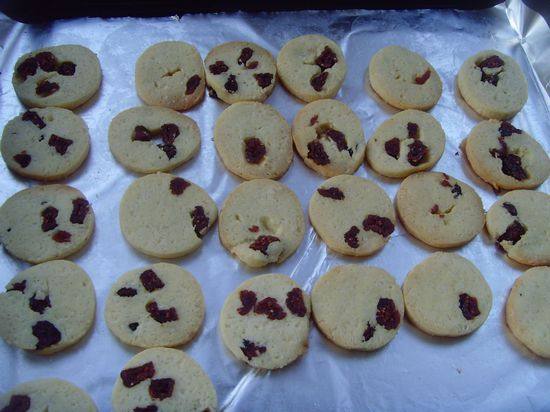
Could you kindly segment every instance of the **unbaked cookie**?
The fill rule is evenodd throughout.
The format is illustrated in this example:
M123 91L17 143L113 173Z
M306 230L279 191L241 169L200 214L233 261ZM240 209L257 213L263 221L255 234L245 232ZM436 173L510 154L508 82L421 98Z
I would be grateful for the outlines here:
M365 139L360 120L348 106L341 102L331 99L321 99L308 104L297 113L292 126L292 135L295 147L307 166L326 177L330 177L342 174L353 174L357 169L364 159L365 147Z
M19 192L7 199L0 209L0 242L9 253L18 258L31 263L39 263L50 260L64 258L82 249L89 241L93 233L95 217L91 206L88 201L80 191L69 186L56 184L54 185L36 186Z
M206 70L207 82L212 91L214 96L229 104L244 101L256 101L261 102L268 98L272 92L276 81L276 65L273 56L265 49L251 42L228 42L217 46L209 52L204 62Z
M115 412L125 412L129 411L140 412L168 411L173 412L179 411L200 412L209 411L213 412L217 410L217 398L214 386L209 378L197 362L180 350L165 348L151 348L140 352L127 362L116 381L112 395L112 405Z
M184 256L192 252L202 245L202 237L206 234L217 218L217 208L215 203L203 189L187 180L166 173L157 173L142 177L133 182L125 192L120 205L119 216L122 233L131 246L144 254L161 258L172 258Z
M268 274L255 277L242 283L225 301L220 317L220 327L222 339L227 347L235 357L254 367L262 369L276 369L281 368L294 361L307 350L308 344L310 309L310 299L291 278L285 275L275 274Z
M40 49L24 55L17 60L12 79L13 86L18 97L28 107L60 107L71 109L78 107L87 101L96 93L100 86L102 75L98 58L92 51L85 47L78 45L62 45Z
M407 316L416 327L431 335L454 337L470 334L477 329L486 321L492 306L492 293L490 288L480 271L468 260L454 253L436 252L414 267L407 276L403 285L403 294Z
M217 119L214 134L214 142L219 156L228 170L237 175L247 180L261 178L277 179L286 173L293 159L293 153L290 127L284 118L270 105L254 102L241 102L232 105L225 109Z
M322 183L312 196L309 205L309 217L312 225L317 233L330 249L345 255L356 256L367 256L373 254L385 245L395 228L396 220L394 209L390 199L383 189L373 182L363 178L351 175L340 175L331 178Z
M480 198L472 187L444 173L432 172L422 172L408 176L402 183L396 195L396 206L400 219L408 232L421 241L431 246L439 248L448 248L462 245L470 241L483 229L484 217L483 205Z
M344 56L338 44L324 36L313 34L296 37L287 42L280 51L277 58L277 70L281 81L287 90L299 99L309 102L320 99L331 98L337 94L346 76L347 68Z
M486 227L491 237L495 242L498 249L506 253L508 257L518 262L531 266L550 265L550 196L545 193L528 190L516 190L507 193L494 203L486 214Z
M522 109L527 100L527 81L518 64L511 57L494 50L486 50L478 53L466 60L459 71L457 79L459 92L470 107L483 117L491 119L509 119Z
M396 178L402 178L416 172L431 169L442 156L445 145L445 134L439 122L430 114L417 110L405 110L394 115L379 126L367 143L366 157L370 166L381 175Z
M6 292L0 294L0 336L10 345L41 354L52 354L74 344L82 338L92 326L96 307L94 287L89 277L80 267L70 261L56 260L34 266L21 272L6 285Z
M196 105L204 97L205 85L205 75L201 57L195 47L187 43L178 41L168 41L155 44L146 49L136 62L135 73L136 88L139 96L146 104L154 106L161 106L176 110L186 110Z
M118 278L111 288L107 300L105 310L105 320L112 333L124 343L145 348L159 346L177 346L188 342L196 335L201 326L204 316L204 299L200 285L191 273L176 265L167 263L158 263L153 265L129 271Z
M196 123L189 117L167 108L142 106L126 110L118 114L112 121L109 128L109 146L114 156L122 165L130 170L140 173L153 173L159 171L168 171L191 159L198 152L200 145L200 131Z
M313 289L311 297L313 316L318 327L327 338L338 346L348 349L371 351L379 348L385 345L395 337L401 324L404 311L402 292L395 279L384 270L374 267L351 264L334 267L317 281Z
M535 188L544 182L550 174L550 160L543 147L526 132L516 128L507 121L487 120L476 125L465 141L465 151L470 164L475 173L485 181L492 185L496 189L508 189Z

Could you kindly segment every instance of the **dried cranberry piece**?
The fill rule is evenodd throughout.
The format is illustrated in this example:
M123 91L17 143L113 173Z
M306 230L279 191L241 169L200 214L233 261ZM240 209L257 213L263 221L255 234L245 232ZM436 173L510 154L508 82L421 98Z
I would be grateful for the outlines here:
M481 81L489 83L494 86L497 86L499 79L499 78L498 74L487 74L484 72L482 72L481 77Z
M312 126L318 122L318 115L313 115L315 116L311 117L309 125Z
M161 144L157 145L161 150L163 150L168 158L169 159L171 159L176 156L177 152L177 150L175 146L171 144L159 145Z
M201 79L199 75L192 75L188 80L186 84L186 90L184 94L189 95L193 94L199 85L201 81Z
M400 149L400 140L396 137L393 138L385 142L384 147L387 154L392 157L396 159L396 160L399 159Z
M260 235L254 242L249 245L249 248L253 250L259 251L264 255L268 255L267 251L269 244L280 241L281 240L277 237L270 235Z
M505 174L514 178L519 181L524 180L528 178L527 174L522 166L522 158L514 154L507 154L501 158L502 164L501 171Z
M152 404L145 407L135 407L133 410L133 412L156 412L158 411L158 407L156 405Z
M310 81L310 85L312 86L315 91L320 92L325 84L327 80L329 73L325 71L323 71L313 76Z
M18 291L22 293L24 293L24 292L26 288L26 280L23 280L20 282L13 283L9 289L6 289L7 292L12 291Z
M216 91L211 87L207 85L206 87L208 94L210 98L218 99L218 97Z
M459 306L461 310L464 317L468 320L470 320L478 316L480 313L478 306L477 298L471 296L465 293L459 294Z
M508 202L504 202L502 205L502 207L506 209L509 213L509 214L513 216L517 216L518 213L516 207L512 204Z
M38 313L43 314L48 307L51 307L51 303L48 295L43 299L36 299L36 292L29 300L29 306L31 310Z
M9 402L9 404L4 407L0 412L25 412L29 410L31 405L31 400L29 396L25 395L19 395L11 395Z
M237 62L240 65L245 65L252 56L253 55L253 51L251 48L247 47L243 48L241 51L240 57L239 55Z
M26 168L31 162L32 159L30 155L24 152L23 152L13 156L14 161L16 161L22 168Z
M191 211L192 223L196 234L200 239L204 235L203 231L208 228L209 218L205 214L203 206L196 206L192 212Z
M328 128L325 132L325 133L329 138L335 142L339 151L347 150L348 148L347 142L344 133L341 132L333 129L332 128Z
M518 220L514 220L507 228L505 232L497 238L497 242L499 243L503 241L510 241L514 246L526 232L525 228Z
M286 317L286 313L282 307L279 304L275 298L267 297L257 303L254 308L254 313L259 314L265 314L269 320L281 320Z
M38 68L38 64L37 60L33 57L32 57L25 59L17 68L17 73L24 81L28 76L32 76L35 75Z
M257 61L253 61L251 62L246 64L246 68L249 69L255 69L259 66L259 62Z
M375 215L368 215L366 219L363 222L363 227L366 232L370 230L387 238L394 230L394 225L390 219L388 218Z
M175 383L174 379L170 378L164 378L160 379L152 379L149 386L149 393L152 399L156 399L163 400L172 396L173 391Z
M61 333L51 322L42 320L43 321L39 321L32 326L32 333L38 340L35 347L38 351L56 344L61 341Z
M191 185L189 182L182 178L178 177L172 179L170 183L170 187L171 193L177 196L181 195L184 191L185 189Z
M253 164L259 164L263 160L265 156L267 151L265 145L261 141L261 140L255 137L251 137L244 140L245 148L245 157L247 162Z
M146 310L154 320L160 323L163 323L175 321L179 319L177 312L175 307L171 307L167 309L159 309L158 305L154 300L146 305Z
M444 179L440 182L441 186L446 187L452 187L451 183L449 181L447 177L446 179Z
M287 293L287 298L285 302L290 312L299 317L303 317L307 314L307 309L304 302L302 290L299 288L294 288Z
M325 47L320 55L315 59L315 63L323 70L325 70L334 66L338 61L338 59L336 55L330 47L326 46Z
M224 85L225 89L231 94L235 93L238 89L238 84L236 80L236 76L232 74L230 74L225 84Z
M431 72L428 68L424 73L420 76L415 77L415 83L421 85L425 84L428 79L430 78Z
M164 282L160 279L154 271L150 269L143 271L140 276L140 280L144 288L150 293L156 290L161 289L165 286Z
M53 94L59 90L59 84L45 80L38 84L35 90L36 94L42 97L47 97Z
M418 124L410 122L407 124L408 138L415 139L419 139L419 128Z
M132 329L130 330L135 331L139 325L139 323L138 322L134 322L129 324L128 325L129 329Z
M148 141L152 140L153 136L151 132L145 127L141 125L137 125L134 129L134 132L132 140L137 141Z
M22 120L25 121L30 121L40 129L42 129L47 126L46 125L46 124L43 120L38 114L37 112L33 111L26 111L22 116Z
M493 55L488 57L482 61L476 64L479 68L485 68L483 67L490 68L496 68L500 67L504 65L504 61L498 56L497 55Z
M320 195L324 197L330 198L336 200L341 200L345 198L344 194L339 188L335 187L329 187L331 188L323 189L325 188L320 188L317 190Z
M416 166L427 161L428 147L423 144L420 140L415 140L414 142L408 145L409 149L407 156L408 161L411 165Z
M376 317L377 323L384 327L387 330L396 329L400 322L400 315L397 309L393 300L389 298L380 298L380 299L377 305L377 310Z
M56 57L50 52L39 52L35 57L39 66L43 71L50 72L55 71L57 67L58 63Z
M344 235L344 240L350 247L355 249L359 247L359 241L357 235L359 234L360 230L357 226L352 226Z
M462 191L460 186L457 184L455 184L452 188L451 191L451 193L455 194L453 196L455 199L462 195Z
M228 66L222 61L217 61L213 64L209 65L209 71L214 75L218 75L229 70Z
M271 85L273 78L273 74L269 73L258 73L254 74L254 76L258 84L258 86L262 88L262 89L267 87Z
M373 326L369 323L367 323L367 327L364 332L363 335L363 342L367 342L369 340L374 336L375 330L376 330L374 326Z
M512 135L513 134L522 134L522 130L516 128L510 123L506 121L503 121L499 127L499 131L501 135L501 137L507 137Z
M122 287L116 292L118 296L123 297L132 297L136 295L137 295L138 291L134 288L128 287Z
M72 62L68 61L66 62L62 62L57 69L57 71L60 75L67 76L72 76L75 74L76 70L76 64Z
M180 133L179 127L175 124L169 123L168 124L164 124L162 125L160 130L160 134L164 143L167 144L172 144L179 135Z
M73 207L70 218L70 222L74 224L83 224L86 216L89 211L89 203L86 199L82 198L77 198L72 201Z
M46 208L41 212L42 221L41 228L43 232L46 232L52 230L58 226L56 219L58 215L58 210L54 207L50 206Z
M311 159L315 163L318 165L326 165L330 163L328 155L325 151L323 145L318 140L314 140L309 142L307 146L308 150L307 158Z
M439 206L436 204L434 204L430 210L430 213L433 214L438 214L440 213Z
M66 243L70 242L71 238L71 234L68 232L60 230L61 231L57 231L52 237L53 240L59 243Z
M247 229L251 232L255 233L259 232L259 227L256 225L254 225L250 227Z
M155 368L153 362L148 362L142 365L132 368L126 369L121 371L120 375L122 382L125 387L130 388L135 386L145 380L152 378L155 374Z
M48 145L54 147L57 153L61 155L64 155L67 151L68 147L73 144L73 140L64 138L54 134L52 134L48 142Z
M249 361L254 357L260 356L261 354L266 352L266 347L257 345L253 342L245 339L243 339L242 343L244 344L240 348L243 353L247 358Z
M257 297L255 292L247 290L241 290L239 295L242 306L236 310L242 316L244 316L250 312L254 307L257 301Z

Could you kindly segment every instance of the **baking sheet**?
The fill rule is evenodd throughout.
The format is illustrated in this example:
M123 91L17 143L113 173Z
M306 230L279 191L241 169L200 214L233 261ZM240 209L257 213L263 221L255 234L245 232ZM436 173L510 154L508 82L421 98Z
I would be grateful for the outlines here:
M464 59L482 49L495 48L516 58L529 82L529 101L514 120L514 125L529 132L549 151L550 30L542 18L517 0L483 11L351 11L196 15L149 19L83 19L32 26L17 23L0 14L0 126L23 110L11 86L11 74L18 55L48 45L75 43L87 46L99 55L105 79L98 96L77 111L89 125L92 141L91 155L81 170L65 182L83 191L96 211L96 231L89 246L72 258L90 274L96 289L98 307L93 331L78 345L51 357L42 357L9 347L0 340L0 393L20 382L43 377L66 378L86 390L93 397L100 411L109 411L111 391L120 368L139 350L125 346L109 333L102 316L109 285L122 273L155 261L135 252L124 240L118 225L118 208L123 192L137 176L124 170L113 158L108 148L107 133L109 122L120 111L141 104L134 89L134 62L146 47L163 40L182 40L195 44L203 58L213 46L228 40L247 40L260 44L275 55L287 40L305 33L322 33L340 43L348 63L348 75L337 98L348 104L360 117L367 139L380 123L396 112L365 88L365 72L371 56L382 47L396 43L423 54L443 77L443 96L431 113L440 121L447 135L446 151L434 170L446 172L474 186L487 210L498 196L471 172L458 145L480 119L462 102L455 87L455 76ZM202 332L183 349L202 365L213 381L218 394L220 408L228 411L421 410L537 411L550 410L550 363L534 356L512 338L504 325L503 308L509 288L525 267L508 261L499 255L484 232L457 252L473 261L485 275L494 294L494 306L486 323L472 336L456 339L429 338L405 321L396 338L384 348L371 354L344 351L326 341L312 325L308 354L288 367L276 372L258 372L236 361L224 347L217 330L217 319L226 296L243 281L258 273L288 273L309 292L316 279L334 265L356 262L385 268L401 283L410 269L434 251L409 236L399 225L383 251L368 259L348 259L329 252L309 225L299 251L281 265L253 271L240 264L222 248L215 228L205 238L204 246L193 255L174 261L194 273L203 288L207 310ZM226 105L209 98L187 113L198 122L203 136L199 155L174 173L194 181L209 192L219 206L240 180L225 170L216 154L212 139L214 122ZM304 166L298 155L282 181L296 191L305 213L310 196L323 179ZM303 104L290 96L279 84L267 102L275 106L290 123ZM2 162L0 166L0 203L17 191L35 184L11 174ZM3 285L27 265L11 257L2 249L0 253L0 280ZM375 180L393 199L401 181L385 179L363 165L356 174ZM548 193L550 185L547 181L539 190Z

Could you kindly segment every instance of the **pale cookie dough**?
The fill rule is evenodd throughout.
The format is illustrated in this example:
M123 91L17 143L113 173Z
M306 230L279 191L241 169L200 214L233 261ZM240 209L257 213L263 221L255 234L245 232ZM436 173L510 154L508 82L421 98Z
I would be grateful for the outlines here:
M507 193L494 203L486 214L486 228L498 249L506 253L508 257L517 262L532 266L550 265L550 195L540 192L528 190L516 190Z
M56 260L34 266L21 272L6 285L6 292L0 294L0 336L9 344L27 350L46 355L55 353L78 342L92 326L95 314L96 305L94 287L88 275L78 266L70 261Z
M383 189L370 180L351 175L339 175L331 178L323 182L311 197L309 205L309 217L312 225L317 233L330 249L342 254L352 256L368 256L382 248L388 241L395 228L396 220L394 209L390 199Z
M120 225L123 235L130 245L142 253L150 256L162 258L172 258L184 256L192 252L201 246L203 237L214 223L217 218L217 208L215 203L203 189L187 180L166 173L157 173L142 177L134 181L127 189L121 201L119 212Z
M50 260L63 258L79 251L88 243L93 233L95 219L92 207L82 193L78 190L69 186L56 184L54 185L36 186L19 192L7 199L0 209L0 242L9 253L22 260L32 263L40 263Z
M15 91L22 103L30 107L60 107L71 109L78 107L90 99L100 87L102 75L98 58L92 51L85 47L78 45L61 45L41 49L25 54L18 59L15 65L12 81Z
M307 350L310 321L310 299L291 278L285 275L275 274L268 274L257 276L244 282L232 293L227 298L221 312L219 324L222 338L226 346L236 358L254 367L261 369L276 369L284 367L295 360Z
M307 166L325 177L330 177L342 174L353 174L363 161L365 150L365 139L360 120L348 106L341 102L331 99L321 99L308 104L297 113L292 126L292 135L295 147Z
M421 241L431 246L439 248L448 248L462 245L470 241L483 229L484 217L483 205L480 198L472 187L458 180L443 173L435 172L422 172L408 176L402 183L396 195L396 208L401 221L409 233Z

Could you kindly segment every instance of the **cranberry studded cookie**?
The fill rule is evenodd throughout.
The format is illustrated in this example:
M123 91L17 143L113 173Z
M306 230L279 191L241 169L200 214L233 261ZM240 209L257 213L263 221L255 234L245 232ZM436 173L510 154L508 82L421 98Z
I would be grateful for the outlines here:
M88 201L80 191L68 185L53 185L37 186L23 190L10 197L0 208L0 242L9 253L22 260L32 263L40 263L50 260L63 258L79 251L88 243L93 233L95 218L92 208Z
M433 172L422 172L408 176L402 183L396 196L396 203L397 211L401 221L409 233L421 241L431 246L439 248L448 248L462 245L470 241L483 229L484 219L484 212L481 200L473 188L465 183L443 173Z
M201 246L203 237L214 223L217 218L217 208L215 203L203 189L187 180L166 173L157 173L142 177L134 181L125 192L120 205L119 216L122 233L130 245L142 253L150 256L162 258L172 258L184 256L192 252Z
M332 98L337 94L346 76L347 68L343 53L338 44L324 36L318 35L303 35L290 40L281 49L277 58L277 70L281 81L287 90L296 97L304 101L309 102L320 99Z
M399 286L394 279L384 270L374 267L351 264L334 267L317 281L313 289L311 297L313 316L317 326L326 337L335 344L346 349L371 351L386 345L395 337L402 322L404 312L403 297Z
M8 344L40 354L52 354L78 342L92 326L96 307L94 287L88 275L78 266L70 261L56 260L34 266L21 272L6 285L6 291L0 294L0 335Z
M68 110L60 108L47 108L43 109L33 109L25 112L9 121L4 128L1 144L2 157L10 170L22 176L45 181L49 181L63 179L77 170L88 156L90 145L90 140L87 126L81 118Z
M92 51L85 47L77 45L62 45L35 50L20 57L16 63L12 79L13 86L17 95L24 105L31 107L60 107L70 109L76 108L86 102L96 93L100 86L102 75L98 58Z
M357 169L364 159L365 147L365 139L360 120L347 105L336 100L330 99L321 99L308 104L297 113L292 126L292 135L295 147L307 166L326 177L330 177L342 174L353 174Z
M521 110L527 100L527 81L519 66L511 57L494 50L488 50L480 52L466 60L458 73L457 82L460 93L468 105L480 115L486 118L504 120L512 117Z
M143 351L134 356L124 367L116 381L112 395L112 404L114 412L123 412L132 411L136 412L175 411L203 412L208 411L213 412L217 410L217 398L214 386L199 364L180 350L165 348L151 348Z
M265 49L251 42L228 42L217 46L209 52L204 62L206 73L206 77L211 96L216 97L229 104L244 101L253 101L262 102L270 96L274 88L276 80L276 65L273 56Z
M550 265L550 195L540 192L528 190L516 190L507 193L494 203L486 214L486 227L489 234L495 243L498 250L505 252L509 258L520 263L532 266Z
M427 170L432 168L442 156L445 145L445 134L439 122L431 115L422 111L414 110L405 110L394 115L379 126L367 143L366 157L370 166L381 175L394 178L402 178L416 172Z
M338 175L323 182L311 197L309 205L309 217L312 225L317 233L330 249L342 254L352 256L368 256L382 248L388 241L395 228L396 220L394 209L390 199L383 189L373 182L363 178L351 175Z

